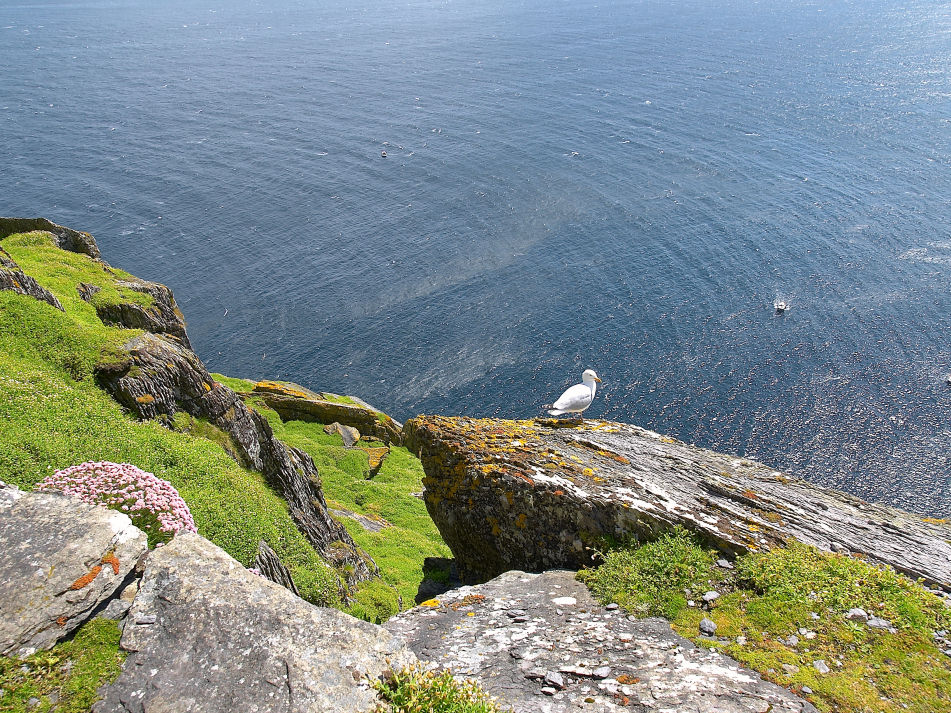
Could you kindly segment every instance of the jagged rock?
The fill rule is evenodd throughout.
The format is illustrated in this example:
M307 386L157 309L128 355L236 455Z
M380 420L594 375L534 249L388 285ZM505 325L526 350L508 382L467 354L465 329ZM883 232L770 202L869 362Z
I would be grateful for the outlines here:
M60 311L65 311L58 299L48 290L37 283L35 279L23 273L17 264L4 249L0 246L0 290L8 290L46 302Z
M111 597L147 548L147 536L134 526L127 515L57 494L25 492L8 486L0 488L0 582L0 655L27 655L36 650L49 648L85 621L100 604Z
M62 249L69 251L88 255L94 259L99 259L101 255L95 240L90 234L78 231L53 223L45 218L28 218L0 217L0 240L12 234L36 231L43 231L51 233L56 244Z
M368 457L369 473L369 479L377 475L390 451L389 447L365 447L361 446L360 449L367 453Z
M360 439L361 435L358 429L335 422L324 426L324 432L331 435L335 433L341 436L343 445L348 448L354 446Z
M192 348L187 335L184 317L177 305L171 290L165 285L131 277L115 281L118 286L151 296L152 305L146 307L131 301L114 304L106 303L95 305L98 317L107 325L144 330L157 334L165 334L176 338L187 348ZM93 296L85 297L88 291L80 291L81 296L88 301Z
M417 660L398 639L376 625L361 621L335 610L311 606L281 586L253 574L213 544L193 533L178 534L169 544L151 553L122 636L121 647L131 652L116 682L99 690L103 699L92 708L95 713L159 711L218 713L258 711L370 713L379 702L370 682L389 668L409 666Z
M253 566L259 570L263 576L290 591L295 595L299 596L299 592L288 569L280 560L278 556L274 551L264 540L259 540L258 551Z
M425 471L425 502L431 515L458 562L464 581L482 581L509 569L542 570L557 567L576 569L592 564L592 554L605 537L650 539L678 524L695 532L707 543L730 555L771 548L793 538L827 551L834 542L936 586L951 590L951 529L949 525L790 478L759 463L695 447L628 424L591 421L570 424L553 420L517 421L422 416L408 422L403 431L409 449L420 454Z
M245 405L239 396L229 388L214 381L196 354L179 343L163 336L145 333L125 344L125 356L114 362L99 364L96 373L97 381L119 402L142 419L169 418L180 410L206 420L229 436L242 463L259 471L287 502L290 513L298 527L322 556L346 574L348 589L357 583L378 576L378 569L370 556L356 546L343 526L330 517L322 491L319 474L311 458L302 451L287 446L275 437L266 419Z
M571 572L551 571L536 576L513 570L485 584L453 590L389 620L384 628L405 639L419 659L449 670L461 678L471 678L516 713L549 713L626 711L676 711L684 713L815 712L814 707L783 688L767 682L729 658L697 646L674 633L667 622L657 618L629 621L623 611L602 609ZM552 689L550 698L541 696L547 683Z
M326 398L324 394L315 392L293 383L269 381L261 381L255 385L254 392L262 396L266 404L277 412L284 421L297 420L309 422L328 423L337 422L358 429L360 433L382 441L386 444L394 443L398 445L402 443L402 425L388 416L358 399L350 398L355 403L343 403Z
M94 296L100 292L102 288L98 285L81 282L78 283L76 288L80 298L87 302L91 301Z

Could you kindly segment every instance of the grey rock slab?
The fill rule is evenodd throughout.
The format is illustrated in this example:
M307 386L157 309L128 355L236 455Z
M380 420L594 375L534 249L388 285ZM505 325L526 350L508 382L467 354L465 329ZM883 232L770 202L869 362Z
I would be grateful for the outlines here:
M369 682L391 667L400 669L417 661L400 640L378 626L354 618L336 610L316 607L294 596L289 590L254 574L210 542L191 532L177 535L168 545L151 553L120 644L130 653L116 682L99 690L104 699L94 706L95 713L189 712L222 713L253 711L371 713L379 701Z
M450 670L460 678L473 678L502 704L518 713L618 712L623 711L697 713L742 713L771 710L775 713L814 712L816 708L789 691L766 681L729 658L705 649L675 634L667 622L656 618L633 620L598 605L572 572L553 571L535 575L513 570L482 585L461 587L441 595L437 600L398 615L383 626L403 639L425 665ZM503 612L522 609L532 615L529 622L516 623ZM567 610L554 600L572 597L576 603ZM561 673L564 690L560 690L550 679L555 672Z
M706 636L713 636L717 629L717 625L713 621L708 618L704 617L699 624L699 629L700 633Z
M569 424L549 419L523 421L418 415L404 425L404 440L411 451L419 454L424 468L425 505L456 560L463 580L469 584L483 581L509 570L579 569L592 564L600 537L650 540L679 525L696 533L728 559L742 553L767 550L795 540L828 551L836 543L930 585L951 591L951 525L886 506L867 503L853 496L796 479L755 461L696 447L629 424L589 420Z
M147 548L147 536L134 526L127 515L58 494L26 492L4 486L0 491L0 569L5 575L0 581L0 655L27 655L37 650L48 649L85 621L100 604L112 596Z
M864 610L860 608L851 608L846 614L846 619L863 623L868 621L869 617L868 613Z

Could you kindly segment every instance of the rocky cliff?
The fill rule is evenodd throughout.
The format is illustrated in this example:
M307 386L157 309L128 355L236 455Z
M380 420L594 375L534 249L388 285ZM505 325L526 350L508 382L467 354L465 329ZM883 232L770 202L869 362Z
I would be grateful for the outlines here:
M346 602L356 584L379 576L378 569L370 556L355 545L345 528L330 517L322 491L319 473L310 456L279 441L263 416L247 407L233 390L215 381L190 347L184 319L168 287L136 278L114 270L102 259L93 236L60 226L42 218L0 218L0 239L21 231L44 231L62 249L87 255L108 275L119 296L118 301L96 300L100 287L83 283L76 286L80 297L95 306L97 315L106 324L137 331L124 345L99 363L94 373L99 384L139 419L159 419L170 427L178 411L206 420L225 436L230 454L243 465L261 472L272 487L286 500L292 518L317 552L341 574L340 595ZM0 288L31 296L62 309L55 297L23 272L7 253L0 250Z
M823 549L861 554L945 590L951 590L951 527L947 522L933 521L798 480L755 462L698 448L628 424L591 421L580 423L547 419L520 421L423 416L410 420L404 428L407 445L421 457L425 470L425 503L454 554L464 581L484 581L510 569L537 571L554 568L578 569L595 563L596 551L608 542L632 538L648 541L679 523L724 553L737 554L780 546L792 539Z

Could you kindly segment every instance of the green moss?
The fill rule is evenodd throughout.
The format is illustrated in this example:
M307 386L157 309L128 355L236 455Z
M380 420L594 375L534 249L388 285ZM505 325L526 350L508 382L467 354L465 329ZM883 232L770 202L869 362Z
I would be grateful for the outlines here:
M253 391L255 381L245 379L230 377L215 373L210 375L218 382L230 388L237 393L249 393Z
M709 578L714 560L712 554L697 547L689 533L680 527L645 545L618 549L608 555L600 569L580 572L578 577L588 585L600 600L616 602L639 616L664 616L671 619L688 605L683 589L698 589Z
M457 682L449 671L438 672L424 671L419 668L411 668L395 672L386 680L373 682L382 699L388 703L392 713L503 713L510 710L502 708L472 681Z
M352 616L376 623L383 623L397 613L400 609L396 590L391 586L380 580L372 580L359 587L354 596L355 602L347 610Z
M347 404L355 405L357 402L349 396L336 394L328 392L322 392L321 397L323 400L334 403Z
M116 680L126 655L119 649L120 633L116 622L105 619L92 619L79 628L72 637L47 651L38 653L23 660L14 658L0 658L0 711L7 713L31 711L56 711L60 713L79 713L88 710L98 698L96 692L99 687ZM40 700L34 705L28 705L31 699Z
M804 685L814 692L806 696L821 710L848 713L916 711L922 713L947 709L951 698L951 661L933 644L933 631L951 628L951 610L922 586L886 567L876 566L857 558L822 552L798 543L766 553L753 553L737 559L735 572L689 565L713 557L683 533L640 547L630 547L609 553L602 568L578 573L602 602L616 601L632 612L665 611L677 632L704 646L715 647L777 683L801 692ZM855 606L892 621L898 632L879 631L845 619L844 614ZM687 595L698 600L707 588L723 593L709 612L679 604L686 587ZM699 638L697 625L705 615L717 624L717 639ZM832 670L822 675L811 664L822 658ZM788 641L794 633L800 639L795 646ZM801 628L814 634L810 637L798 634ZM662 576L671 575L666 586ZM741 634L746 642L736 643Z

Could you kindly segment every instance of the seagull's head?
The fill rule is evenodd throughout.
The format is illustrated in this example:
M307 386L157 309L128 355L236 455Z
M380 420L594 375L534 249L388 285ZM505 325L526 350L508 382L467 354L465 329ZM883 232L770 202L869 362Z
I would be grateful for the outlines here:
M582 382L585 383L595 382L602 383L601 379L597 375L594 370L588 369L583 372L582 377Z

